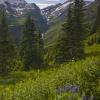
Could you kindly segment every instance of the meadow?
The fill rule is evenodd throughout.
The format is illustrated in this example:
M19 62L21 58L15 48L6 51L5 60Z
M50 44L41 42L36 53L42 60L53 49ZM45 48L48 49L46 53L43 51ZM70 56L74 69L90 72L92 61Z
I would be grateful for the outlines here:
M83 94L83 96L85 95L90 98L90 96L94 95L94 100L100 100L100 59L100 45L92 45L94 46L87 47L85 48L86 56L87 57L82 60L74 62L76 61L74 61L67 63L61 65L57 67L53 66L49 68L49 67L45 69L35 70L29 72L21 71L12 72L7 75L3 76L0 76L0 100L68 100L71 98L73 98L73 100L81 100ZM70 89L71 87L75 87L80 89L75 91L75 89L74 88ZM67 90L64 88L66 87L70 88Z

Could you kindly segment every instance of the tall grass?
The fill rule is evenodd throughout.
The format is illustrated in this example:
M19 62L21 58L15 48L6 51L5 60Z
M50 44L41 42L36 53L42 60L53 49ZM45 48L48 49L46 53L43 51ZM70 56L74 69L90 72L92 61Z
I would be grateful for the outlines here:
M74 97L74 100L80 100L82 93L85 93L87 96L94 95L94 97L98 97L99 98L95 100L99 100L100 99L99 95L100 89L100 55L94 55L94 54L90 56L83 60L75 62L71 62L68 64L61 65L59 68L53 68L42 71L40 70L28 72L21 72L11 73L8 78L7 80L7 76L3 82L2 76L0 80L2 80L0 83L1 83L0 88L0 100L67 100L67 98L72 97ZM73 93L70 91L61 92L59 93L58 87L69 86L71 85L75 85L79 87L79 92ZM94 47L98 48L100 47L100 46L95 46L86 49L86 53L89 54L93 53L91 52L95 52L100 51L94 48ZM6 85L3 84L6 82ZM15 81L15 83L12 82ZM8 80L10 81L7 81Z

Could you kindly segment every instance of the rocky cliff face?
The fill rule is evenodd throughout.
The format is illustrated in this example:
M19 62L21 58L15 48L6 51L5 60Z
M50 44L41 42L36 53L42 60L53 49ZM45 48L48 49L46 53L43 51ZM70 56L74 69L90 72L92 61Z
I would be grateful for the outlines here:
M41 30L39 31L45 32L47 28L47 22L45 17L43 16L42 16L40 8L34 3L28 4L30 3L28 3L24 0L0 0L0 8L3 9L1 8L5 9L8 15L9 21L10 23L8 24L13 25L17 25L15 24L19 25L17 24L23 25L24 22L27 15L30 14L33 16L36 23L36 26Z
M28 3L24 0L0 0L0 9L4 9L6 10L9 23L9 28L10 26L11 32L12 32L15 39L16 40L18 41L21 34L22 28L26 18L28 14L31 14L33 17L35 22L38 29L39 30L43 33L46 31L48 26L47 25L47 20L41 13L41 11L39 7L34 3L28 4L30 3Z

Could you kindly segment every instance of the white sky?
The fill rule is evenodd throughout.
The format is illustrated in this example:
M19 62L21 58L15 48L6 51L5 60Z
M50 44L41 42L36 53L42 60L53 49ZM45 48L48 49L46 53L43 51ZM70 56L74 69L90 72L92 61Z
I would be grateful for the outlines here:
M68 1L66 0L25 0L30 3L35 3L41 8L42 8L52 5L59 3L61 3L65 1ZM94 1L92 0L87 0L90 1Z

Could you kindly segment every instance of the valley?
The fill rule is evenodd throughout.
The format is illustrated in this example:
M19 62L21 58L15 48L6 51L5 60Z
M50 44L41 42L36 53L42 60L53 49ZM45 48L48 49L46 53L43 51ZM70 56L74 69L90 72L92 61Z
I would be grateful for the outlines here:
M0 0L0 100L100 100L100 0L63 0L63 3L59 0L42 0L44 1L36 0L32 1L18 0ZM45 6L45 7L38 6L40 5Z

